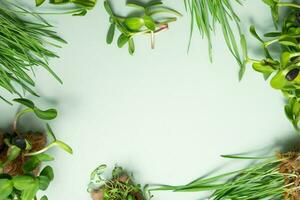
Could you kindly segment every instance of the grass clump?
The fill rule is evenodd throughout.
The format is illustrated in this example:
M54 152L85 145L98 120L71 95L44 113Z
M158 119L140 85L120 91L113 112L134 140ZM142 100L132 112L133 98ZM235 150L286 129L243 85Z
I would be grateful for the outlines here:
M37 68L41 67L48 71L58 81L62 83L61 79L56 74L50 67L48 61L49 58L54 58L58 57L55 52L52 51L50 47L60 47L58 43L66 43L63 39L59 37L55 31L53 31L53 27L38 15L30 12L22 8L2 2L0 4L0 73L0 87L4 90L14 95L22 97L25 92L37 96L39 95L34 90L35 85L34 76L34 72ZM4 99L2 92L0 98Z
M166 185L150 189L150 191L155 191L170 190L176 192L195 192L212 191L212 193L208 199L217 200L266 200L270 199L274 200L278 199L279 200L283 199L288 200L298 200L300 197L300 153L290 152L292 153L280 154L275 156L263 158L242 157L236 156L226 156L228 157L238 159L245 159L256 160L256 162L243 169L211 177L197 179L194 181L185 185L173 186Z

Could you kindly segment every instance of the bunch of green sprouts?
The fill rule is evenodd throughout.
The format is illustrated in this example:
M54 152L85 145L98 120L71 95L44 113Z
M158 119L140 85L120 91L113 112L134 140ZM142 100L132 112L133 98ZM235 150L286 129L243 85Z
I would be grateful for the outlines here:
M62 39L52 30L52 26L39 16L40 15L33 14L28 11L16 6L8 6L6 2L1 2L0 5L0 70L0 87L12 94L21 97L27 92L33 95L38 96L38 95L34 90L35 82L33 78L34 72L37 68L41 67L45 69L57 79L61 83L63 83L50 67L48 62L48 58L59 57L52 51L47 48L48 46L57 47L61 47L55 42L67 43ZM1 93L0 98L5 99Z
M298 126L300 119L300 78L299 74L300 66L300 7L299 3L282 3L278 1L264 1L271 7L275 24L278 23L279 13L278 7L288 6L288 15L284 17L280 31L271 32L264 34L266 40L260 37L253 26L251 26L250 31L254 37L258 39L260 42L265 55L264 59L258 60L249 58L248 52L244 52L247 57L247 62L252 63L253 69L263 74L264 78L267 79L272 76L270 83L272 87L282 91L287 100L287 103L285 107L285 112L288 118L292 123L296 130L300 133L300 129ZM270 51L271 47L276 50L274 52Z
M93 200L144 200L146 199L141 189L141 185L136 185L133 181L133 177L126 171L122 168L117 166L113 169L111 178L107 179L104 174L107 168L107 165L101 165L94 170L91 175L89 186L88 185L88 190L92 195Z
M184 0L185 6L191 17L190 35L190 39L189 46L190 46L195 25L198 29L202 37L206 37L208 41L208 47L210 59L212 62L212 35L216 30L217 25L219 24L222 30L224 38L230 52L236 60L240 67L239 77L241 80L245 70L245 58L240 53L240 49L245 48L241 45L240 41L245 39L240 27L240 20L234 9L233 10L232 2L234 2L241 5L243 0Z
M165 185L150 189L151 192L156 191L164 191L168 190L176 192L201 192L208 191L212 192L208 199L219 200L230 200L241 199L245 200L268 199L276 200L289 199L299 199L299 186L296 181L294 182L288 182L285 180L297 180L299 171L295 171L288 173L282 170L283 166L282 163L293 162L289 159L300 159L298 154L292 154L280 157L276 156L266 157L256 157L234 156L223 156L226 157L236 159L255 161L255 163L243 169L211 177L197 179L185 185L175 186Z
M160 14L171 14L175 16L181 16L181 14L175 10L164 6L161 0L153 0L147 3L142 3L137 1L133 2L127 2L127 6L135 8L135 12L125 17L122 17L115 14L109 1L110 0L105 0L104 3L105 8L110 17L110 22L111 24L108 31L106 41L110 45L113 41L116 29L117 28L121 33L117 40L117 44L120 49L126 44L128 44L128 50L131 55L134 54L135 50L134 37L141 35L149 35L151 42L151 48L154 48L155 44L155 35L163 31L168 29L170 23L175 21L178 19L175 17L171 17L157 16Z
M57 146L69 153L72 154L72 149L68 145L61 141L57 140L49 124L46 125L47 129L47 139L53 140L40 150L32 151L32 146L29 140L17 130L17 124L19 120L24 114L32 112L39 118L45 120L51 120L55 118L57 114L57 111L53 109L43 111L36 107L33 102L27 99L14 99L14 101L28 107L18 113L13 124L13 133L4 135L4 143L8 149L7 152L6 161L0 164L0 200L29 200L38 199L37 194L39 190L45 191L54 177L53 169L49 166L45 166L42 170L38 170L43 162L53 161L54 159L52 156L46 153L50 148ZM23 165L21 166L16 166L22 169L23 173L14 176L10 174L5 174L5 169L9 164L16 162L15 165ZM46 194L39 199L44 200L48 199ZM18 162L21 158L25 162Z

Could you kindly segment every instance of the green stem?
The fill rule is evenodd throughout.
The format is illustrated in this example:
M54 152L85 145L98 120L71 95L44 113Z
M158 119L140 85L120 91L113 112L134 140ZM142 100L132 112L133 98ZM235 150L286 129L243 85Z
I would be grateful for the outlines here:
M13 131L18 134L17 131L17 125L19 118L23 115L27 113L32 112L32 109L30 108L26 108L28 109L25 109L21 111L18 113L17 114L13 123Z
M263 43L264 46L267 47L272 44L277 42L281 39L287 37L300 38L300 35L298 34L294 35L282 35L279 37L269 41Z
M300 10L300 5L292 3L288 3L280 2L282 3L278 3L277 6L280 7L288 7L299 8Z
M300 129L296 121L294 121L292 122L294 129L295 127L295 129L298 135L299 134L300 136Z
M247 57L246 59L246 63L260 63L261 61Z
M38 151L34 152L32 152L24 154L24 156L33 156L43 153L47 151L53 147L56 146L56 142L55 141L51 143L42 149Z

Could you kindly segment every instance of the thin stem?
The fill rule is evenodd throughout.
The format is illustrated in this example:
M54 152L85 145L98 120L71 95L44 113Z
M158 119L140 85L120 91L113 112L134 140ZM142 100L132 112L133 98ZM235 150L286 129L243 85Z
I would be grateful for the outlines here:
M151 48L154 49L155 47L155 35L153 31L151 31L151 37L150 35L151 39Z
M52 148L52 147L56 145L56 142L55 141L51 143L42 149L38 151L35 152L25 153L24 156L34 156L45 152Z
M36 15L58 15L71 14L75 14L80 12L81 11L83 10L81 9L76 9L72 10L63 12L58 13L60 12L56 12L50 13L52 12L47 13L39 12L31 12L31 14ZM2 8L3 10L14 13L28 14L29 13L25 11L11 10L3 8Z
M261 61L247 57L246 60L247 63L260 63Z
M279 3L276 5L279 7L290 7L299 8L300 10L300 5L292 3L288 3L283 2Z
M267 47L272 44L277 42L281 39L287 37L300 38L300 35L296 34L298 35L283 35L279 37L269 41L263 43L264 46Z
M27 113L32 112L32 109L30 108L26 108L28 109L25 109L21 111L18 113L17 114L13 123L13 132L17 133L18 135L17 129L17 125L19 118L23 115Z

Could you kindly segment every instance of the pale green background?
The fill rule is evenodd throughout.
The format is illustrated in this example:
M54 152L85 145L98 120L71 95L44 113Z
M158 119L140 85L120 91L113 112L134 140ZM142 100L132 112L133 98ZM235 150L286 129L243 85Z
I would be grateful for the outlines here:
M70 43L59 51L60 59L51 60L51 65L63 80L64 84L60 85L42 69L37 71L37 89L44 98L39 100L43 108L54 106L59 109L59 117L51 123L58 137L73 146L74 155L70 156L59 150L53 150L57 160L53 162L56 178L47 191L51 200L89 200L89 195L86 191L90 172L100 164L105 163L112 166L116 163L134 172L138 181L145 183L159 183L178 184L185 183L225 163L219 155L224 154L237 153L260 148L276 143L288 136L293 136L293 129L283 114L283 100L280 92L275 90L248 66L243 82L238 81L238 67L224 44L222 34L218 31L214 43L214 61L211 65L208 58L207 44L196 31L189 55L187 49L189 29L189 15L184 12L183 1L165 0L166 4L181 11L184 15L178 22L171 25L170 30L158 36L156 50L150 50L149 38L139 37L136 41L136 56L129 56L126 49L118 49L115 44L111 46L106 45L105 40L108 24L108 17L99 0L97 8L84 17L59 16L46 18L56 25L58 32ZM247 0L244 8L237 6L238 12L242 17L244 31L248 30L250 24L255 23L259 31L272 27L269 9L258 0ZM167 192L155 194L155 199L190 200L198 198L199 194L177 194ZM0 107L1 111L1 127L7 126L14 114L14 109L2 103ZM257 42L251 37L249 45L252 49ZM125 3L116 1L119 6L123 7Z

